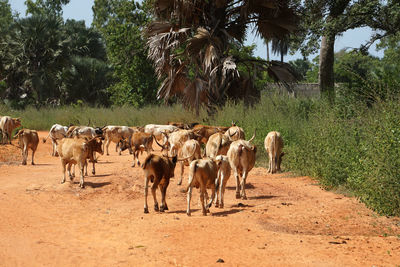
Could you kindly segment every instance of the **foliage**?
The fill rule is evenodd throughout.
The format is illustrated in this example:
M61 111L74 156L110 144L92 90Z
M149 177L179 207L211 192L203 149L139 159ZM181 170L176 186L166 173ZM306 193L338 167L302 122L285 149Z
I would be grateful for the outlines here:
M62 6L67 4L71 1L69 0L26 0L25 3L27 7L26 14L39 15L45 16L49 15L56 16L61 16L62 14Z
M272 62L236 57L232 55L230 48L234 46L238 47L243 44L246 32L251 25L255 25L255 31L265 39L283 39L296 28L297 17L291 1L160 1L156 0L154 4L153 11L155 18L146 28L146 34L148 38L149 58L153 61L158 79L163 80L156 96L167 100L174 96L182 98L186 107L194 108L198 113L202 105L209 107L222 104L228 97L246 99L252 96L257 96L257 92L254 87L253 78L242 72L240 73L237 66L239 62L251 65L258 70L268 70L269 75L276 79L284 82L293 81L294 76L289 65L278 62Z
M93 7L94 17L93 26L101 32L105 40L107 48L107 56L114 69L113 77L115 81L108 89L111 95L111 101L115 104L119 105L130 104L139 107L149 103L155 103L155 91L157 84L153 69L147 58L147 52L145 48L145 42L142 37L141 30L149 18L146 8L146 3L140 4L133 1L100 0L96 0Z
M39 106L48 104L57 105L76 101L75 96L90 103L107 104L109 96L104 90L112 80L110 76L111 67L104 62L106 55L104 44L99 33L93 29L87 28L83 21L68 20L64 23L61 16L61 4L69 1L62 1L56 4L57 1L38 1L30 3L41 12L32 11L33 15L25 18L16 18L11 24L8 30L2 37L0 44L0 69L7 87L1 91L1 95L5 102L16 108L22 108L27 105ZM48 10L51 6L54 10Z

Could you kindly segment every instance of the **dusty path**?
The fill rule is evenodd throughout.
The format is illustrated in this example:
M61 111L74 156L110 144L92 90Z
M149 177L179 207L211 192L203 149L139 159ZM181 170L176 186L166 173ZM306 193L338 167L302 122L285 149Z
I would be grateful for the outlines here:
M202 217L198 204L198 191L194 192L193 210L191 218L186 215L186 195L183 191L188 178L183 181L183 186L176 186L177 178L173 179L169 187L167 199L170 210L164 213L157 213L151 210L149 214L143 214L143 178L141 169L130 167L133 158L126 153L119 157L114 150L114 145L110 146L110 156L101 156L96 170L98 175L85 177L86 189L79 189L78 178L72 183L61 184L61 166L58 158L50 157L51 145L40 143L36 158L37 166L19 166L19 153L14 146L0 146L0 160L10 163L0 163L0 266L163 266L167 265L192 266L395 266L400 264L400 218L381 218L354 199L320 189L316 182L306 177L294 177L289 174L267 175L264 168L252 169L248 179L248 200L235 200L234 195L234 178L229 179L224 210L212 207L210 216ZM150 196L149 203L151 208L154 202ZM40 132L41 138L48 133ZM221 258L225 263L216 263ZM176 167L176 177L179 171Z

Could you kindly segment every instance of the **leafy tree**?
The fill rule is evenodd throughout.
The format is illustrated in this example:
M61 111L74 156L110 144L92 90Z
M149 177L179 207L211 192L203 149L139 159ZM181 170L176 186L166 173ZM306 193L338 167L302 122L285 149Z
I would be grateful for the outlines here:
M339 0L335 1L327 0L308 0L306 1L298 1L302 6L303 19L300 25L301 30L300 33L294 36L292 46L295 51L299 47L303 55L307 56L320 48L319 65L319 82L322 95L333 101L334 99L334 45L336 37L348 30L368 26L374 29L383 31L383 34L374 34L369 42L361 47L364 52L375 41L388 34L392 34L399 30L400 22L400 4L398 1L360 0L355 1L347 0Z
M58 85L56 77L58 72L64 67L68 60L69 50L69 39L64 38L63 33L60 29L63 23L61 18L55 17L33 16L25 18L17 19L5 37L5 41L0 44L0 51L3 62L4 72L6 77L5 79L9 87L7 91L7 97L13 99L33 99L35 104L38 104L45 101L49 98L59 97L56 89Z
M303 59L297 59L293 61L290 61L288 62L299 75L301 77L300 80L300 81L304 81L306 78L307 73L312 67L312 63L306 59L305 58Z
M249 99L256 91L253 82L253 78L238 70L238 64L243 63L249 66L257 67L261 70L267 70L272 77L284 81L293 81L294 77L289 70L289 66L279 62L271 62L237 57L231 54L231 47L242 45L247 31L250 25L255 25L255 31L268 41L273 38L282 39L296 28L297 17L291 1L231 1L227 0L219 1L171 1L155 0L153 8L155 19L146 27L146 34L148 38L149 56L154 63L157 75L162 82L157 94L158 98L169 99L174 96L178 96L182 98L185 105L196 109L197 114L201 105L211 106L215 104L221 104L228 97Z
M51 15L62 16L62 6L67 4L71 1L69 0L26 0L25 3L27 7L26 14L26 15L30 14L35 15Z
M105 40L107 48L107 56L114 69L114 75L115 83L110 86L108 90L111 94L111 98L112 102L119 105L130 104L139 107L147 103L151 103L155 102L155 90L157 87L157 83L152 65L148 62L145 42L140 31L149 19L149 15L147 11L147 2L140 4L133 1L124 0L120 1L116 0L95 0L93 8L94 15L93 26L101 32Z

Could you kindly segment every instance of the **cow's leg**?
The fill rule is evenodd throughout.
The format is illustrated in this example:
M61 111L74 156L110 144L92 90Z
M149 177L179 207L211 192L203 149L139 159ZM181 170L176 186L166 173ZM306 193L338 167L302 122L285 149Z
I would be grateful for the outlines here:
M235 165L233 168L233 170L234 176L236 180L236 199L239 199L240 197L240 188L239 190L240 186L239 179L238 171Z
M184 162L181 161L180 163L181 169L181 173L180 178L177 184L177 185L181 185L182 183L183 176L184 170Z
M242 174L241 187L241 196L243 200L246 200L247 199L245 191L245 187L247 175L247 171L248 170L244 169Z
M152 194L154 201L154 209L155 211L159 211L159 207L158 202L156 196L156 190L160 181L158 180L160 179L156 178L155 177L154 182L151 188Z
M141 150L138 150L136 155L137 163L138 167L140 167L139 155L139 151L141 155L143 154L143 150L139 149Z
M187 212L186 212L189 217L191 215L190 208L190 204L192 193L192 187L190 186L188 186L187 195Z
M219 192L219 196L220 202L219 207L222 208L224 207L224 194L226 182L226 180L223 174L221 173L220 179Z
M66 162L63 160L61 160L62 167L63 173L63 178L61 182L61 184L65 183L66 177L65 173L66 171Z
M160 188L161 193L162 197L161 202L160 211L163 212L166 210L168 210L168 207L166 203L166 192L169 182L170 181L165 181L165 182Z
M108 137L107 140L105 144L106 150L106 155L109 155L109 150L108 150L110 142L110 140Z
M31 164L34 165L35 165L34 160L34 158L35 150L32 150L32 159Z
M83 188L84 188L84 174L83 176L84 169L84 165L86 162L85 163L79 162L78 164L80 171L80 187Z
M209 203L208 203L206 208L208 212L210 212L209 209L212 205L213 201L215 197L215 191L216 193L215 186L213 186L211 190L212 190L211 197Z
M144 213L149 213L148 208L147 200L148 192L148 186L149 180L147 176L145 177L144 186L144 199L145 197L144 204Z
M95 163L93 160L92 165L93 163L92 168L92 174L95 175Z
M205 185L201 184L200 187L200 199L202 207L202 213L204 217L205 215L206 217L207 213L204 201L206 189L205 190Z
M22 150L22 165L27 165L27 148L25 145Z
M135 148L133 151L133 160L132 167L135 167L136 159L137 156L138 158L138 152Z
M73 175L71 173L71 169L72 165L70 162L68 165L68 174L71 181L73 180Z

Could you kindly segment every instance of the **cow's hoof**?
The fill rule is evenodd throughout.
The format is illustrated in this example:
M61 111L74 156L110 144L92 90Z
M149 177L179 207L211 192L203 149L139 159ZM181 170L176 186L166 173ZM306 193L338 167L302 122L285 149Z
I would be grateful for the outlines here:
M32 161L32 165L35 165L34 161L33 163Z
M207 212L203 212L203 216L207 216Z
M92 171L92 174L95 175L95 171Z
M247 196L242 196L242 200L247 200Z
M154 206L154 210L157 211L159 211L159 208L158 204L155 204Z
M160 212L164 212L165 210L163 206L160 207Z
M225 206L222 204L220 204L219 208L223 208Z
M63 182L62 180L60 184L64 184L65 182L65 180L63 180Z
M167 205L165 205L164 208L164 210L169 210Z
M237 192L236 195L236 199L240 199L240 193Z
M22 162L22 165L27 165L27 163L26 162Z
M191 216L191 213L189 212L185 213L188 215L186 216Z
M145 215L147 213L149 213L147 206L145 209L144 207L144 211Z

